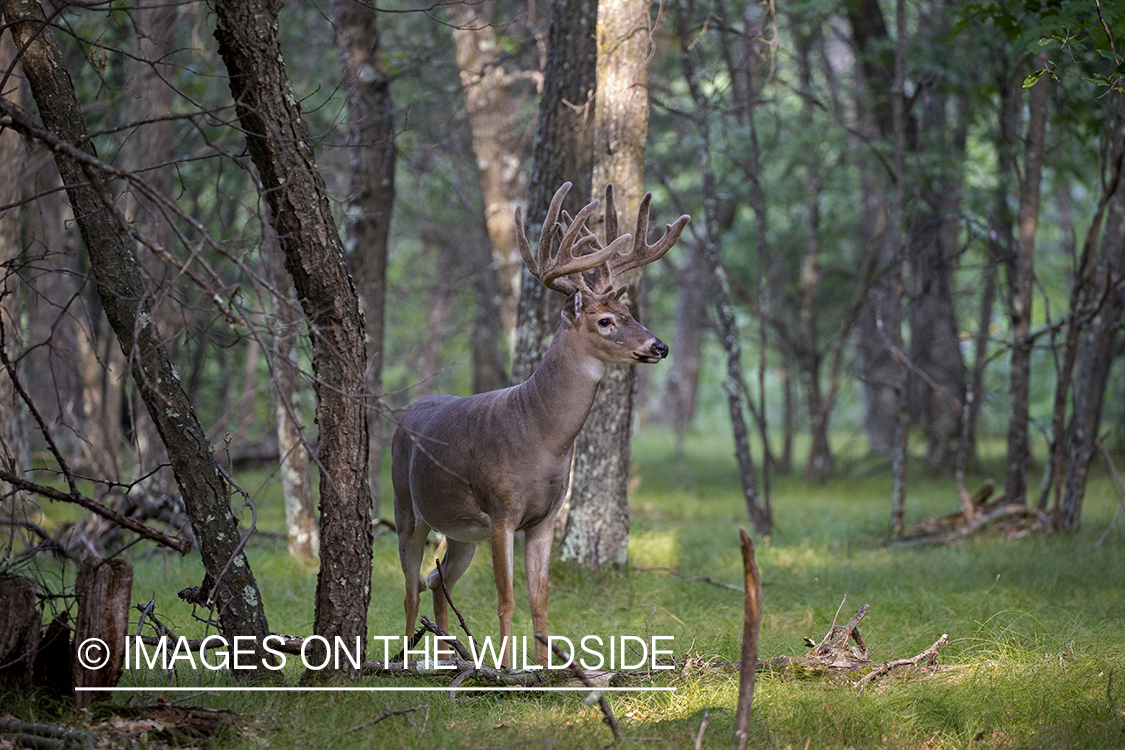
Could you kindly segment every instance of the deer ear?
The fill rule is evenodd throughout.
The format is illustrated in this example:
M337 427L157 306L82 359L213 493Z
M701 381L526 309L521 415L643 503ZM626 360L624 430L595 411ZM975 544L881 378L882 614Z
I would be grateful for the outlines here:
M582 308L582 292L579 290L570 295L564 304L562 311L562 319L572 326L576 326L578 321L579 314Z

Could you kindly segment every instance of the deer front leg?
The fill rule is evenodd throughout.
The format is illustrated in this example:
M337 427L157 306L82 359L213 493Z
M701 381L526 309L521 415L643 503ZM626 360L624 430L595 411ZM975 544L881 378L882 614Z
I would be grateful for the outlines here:
M525 530L525 565L533 629L536 639L536 657L540 665L546 667L548 656L547 645L539 640L540 635L545 639L547 635L548 605L548 570L553 541L555 516L553 515L536 526Z
M498 612L501 642L503 649L502 662L504 666L510 669L512 659L511 624L514 611L513 580L513 544L514 530L508 524L494 524L491 530L491 544L494 573L498 599Z

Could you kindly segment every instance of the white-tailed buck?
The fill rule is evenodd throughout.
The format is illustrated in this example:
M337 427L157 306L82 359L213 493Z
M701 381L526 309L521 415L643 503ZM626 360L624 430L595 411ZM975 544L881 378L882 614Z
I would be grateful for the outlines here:
M511 622L513 614L513 535L525 531L525 565L534 633L547 633L548 567L556 518L568 486L575 440L589 412L607 363L654 363L667 356L668 347L634 319L619 299L627 287L614 285L614 276L659 259L677 240L690 217L682 215L653 246L646 240L650 194L641 201L635 234L619 236L612 186L606 188L605 245L584 224L600 203L595 199L572 219L562 211L565 230L559 222L561 204L571 185L567 182L555 193L541 231L537 258L533 258L518 207L515 216L520 251L531 273L545 286L567 295L557 333L536 372L521 385L462 398L445 395L421 399L404 412L392 442L392 471L400 560L405 579L406 636L412 635L422 590L432 590L436 623L448 632L448 609L436 568L424 582L419 571L430 529L445 534L448 549L439 565L449 592L467 568L480 541L491 542L504 665L511 667ZM538 662L546 660L546 646L536 641ZM561 237L557 251L552 249L556 235Z

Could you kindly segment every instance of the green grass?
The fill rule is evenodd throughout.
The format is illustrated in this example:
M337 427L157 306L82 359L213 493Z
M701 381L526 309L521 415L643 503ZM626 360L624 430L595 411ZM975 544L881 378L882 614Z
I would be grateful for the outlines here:
M751 728L752 748L1125 748L1106 693L1111 672L1119 722L1125 718L1125 539L1119 519L1101 543L1120 499L1099 467L1091 481L1080 534L1007 540L990 534L931 550L885 547L891 482L885 472L852 464L844 478L819 487L780 477L773 481L774 534L754 540L763 582L762 658L803 654L802 636L821 639L845 596L841 619L864 603L872 605L861 629L875 661L913 656L948 632L940 662L957 668L929 675L894 673L861 693L845 682L759 675ZM552 635L670 635L677 660L692 656L694 665L738 660L743 602L739 592L680 576L700 576L737 585L742 579L737 530L747 521L727 439L698 436L689 443L687 457L676 457L669 435L647 430L634 442L635 475L629 569L592 572L555 562L550 573ZM346 694L222 694L201 698L202 705L231 708L241 716L242 736L216 741L221 747L304 747L349 748L600 747L611 740L597 707L584 706L581 694L462 694L453 703L446 693L382 693ZM675 694L610 694L629 747L691 747L706 713L705 747L729 747L738 675L718 668L694 666L655 676L651 684L676 686ZM273 631L311 634L316 571L287 558L284 540L254 542L249 552ZM139 545L129 553L136 567L133 600L156 598L158 613L191 637L203 633L175 592L202 579L198 556L152 555ZM395 636L402 627L401 578L393 534L376 540L369 633ZM453 596L478 638L495 631L495 597L488 549L483 546ZM912 476L908 491L907 524L956 509L956 493L949 479ZM268 482L258 496L259 526L270 531L284 530L279 492ZM519 545L514 633L531 634ZM429 708L355 729L391 710L423 705ZM362 685L431 685L435 682L371 677ZM284 676L293 685L302 676L293 659ZM23 705L17 713L33 719L38 708ZM263 476L244 477L246 487L261 485ZM204 679L226 684L226 677L208 674Z

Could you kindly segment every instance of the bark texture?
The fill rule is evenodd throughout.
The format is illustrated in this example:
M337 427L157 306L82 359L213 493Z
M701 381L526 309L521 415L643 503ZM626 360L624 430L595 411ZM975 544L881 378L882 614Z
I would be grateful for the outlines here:
M643 192L643 170L649 108L647 78L650 37L649 0L603 0L598 3L596 33L598 55L593 167L591 194L596 197L604 195L606 185L612 182L623 227L633 226ZM627 561L630 448L637 369L631 365L608 365L593 405L577 441L569 511L560 555L563 560L573 559L590 568ZM632 286L624 301L638 320L644 319L638 308L642 276L640 268L614 281Z
M21 211L13 208L0 212L0 323L3 327L3 338L0 344L18 374L23 368L18 365L24 346L25 332L21 323L23 308L21 282L18 273L23 250L20 235ZM13 473L21 474L31 468L28 439L28 415L26 405L17 393L11 376L0 368L0 462ZM27 149L15 130L0 130L0 164L5 164L11 179L0 180L0 206L15 204L21 197L22 176L27 160ZM0 515L15 517L22 515L22 494L15 492L4 482L0 482ZM11 38L6 34L0 34L0 70L10 70L16 53ZM20 104L20 80L14 76L0 95L16 104Z
M337 33L337 50L347 97L351 177L349 196L346 208L345 245L363 312L367 346L366 392L368 396L367 419L370 444L368 471L374 517L379 515L381 496L381 469L385 429L382 407L387 262L389 233L394 199L395 150L390 79L381 62L380 40L374 8L355 0L333 0L331 6Z
M345 261L344 250L315 161L307 129L291 90L278 40L277 6L268 0L242 0L216 4L219 53L225 63L236 108L285 259L308 322L312 346L319 431L317 453L320 475L321 564L318 577L314 631L330 640L337 636L365 643L372 560L371 502L368 475L369 444L365 397L367 364L365 335L359 300Z
M288 544L290 557L311 561L319 556L320 539L311 484L309 452L304 435L301 404L301 386L297 341L302 317L299 304L292 293L292 283L284 269L284 259L271 230L267 226L265 251L268 255L271 280L278 293L284 296L276 300L273 326L273 393Z
M484 217L492 247L492 257L503 332L510 340L515 334L521 261L517 252L514 209L527 198L527 175L521 164L521 138L518 103L512 87L518 79L503 68L503 49L496 36L489 4L458 3L449 7L454 23L452 36L463 89L484 206Z
M139 265L103 198L109 200L100 178L67 152L56 148L55 159L88 252L102 306L131 367L132 377L169 454L201 551L224 634L264 638L268 629L259 591L244 552L238 551L241 536L230 508L230 489L213 455L213 451L156 331ZM0 5L18 46L25 49L21 61L45 127L60 140L86 155L95 156L92 142L87 139L81 112L64 59L38 3L6 0Z
M552 0L547 40L547 59L533 151L533 160L526 212L528 237L538 237L552 197L558 186L569 180L576 186L568 195L564 207L573 215L591 199L585 187L590 185L593 149L593 115L591 107L596 85L597 50L594 37L597 0ZM546 352L558 327L562 296L544 287L524 268L521 275L516 342L512 368L512 383L522 383L533 373Z

